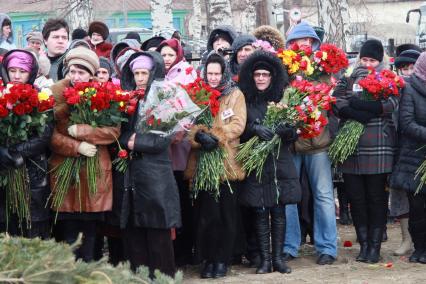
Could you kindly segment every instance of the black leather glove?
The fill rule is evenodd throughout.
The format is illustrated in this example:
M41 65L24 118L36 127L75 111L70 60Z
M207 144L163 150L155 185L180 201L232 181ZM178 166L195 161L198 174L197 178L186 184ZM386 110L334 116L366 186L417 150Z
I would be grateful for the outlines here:
M202 150L209 151L213 150L214 149L218 146L218 140L215 136L208 133L206 133L202 131L198 131L195 136L195 141L201 145Z
M18 153L13 151L9 151L9 149L4 147L0 147L0 163L2 167L7 168L17 168L21 167L24 163L24 160L22 156Z
M364 124L368 123L371 119L376 117L376 115L372 113L367 111L357 110L349 106L341 109L340 108L339 114L342 118L355 120L359 122Z
M274 132L270 129L269 128L259 124L253 124L251 128L255 135L259 137L261 139L267 141L271 140L274 136Z
M357 66L353 71L351 75L352 78L362 78L366 77L369 73L369 71L367 67L361 66Z
M349 101L352 108L359 110L367 111L372 113L376 115L380 115L383 111L382 104L380 101L372 101L362 100L356 97L352 97Z
M294 142L297 138L298 136L295 127L289 124L285 123L281 124L276 128L276 134L279 135L284 142Z

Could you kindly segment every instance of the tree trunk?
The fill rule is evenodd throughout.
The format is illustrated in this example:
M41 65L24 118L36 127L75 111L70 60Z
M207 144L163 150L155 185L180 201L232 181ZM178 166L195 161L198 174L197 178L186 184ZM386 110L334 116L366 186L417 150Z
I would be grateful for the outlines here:
M68 5L68 9L66 9L64 15L70 27L70 31L71 31L77 28L82 28L87 30L91 21L93 21L93 0L67 0Z
M154 34L155 34L163 30L168 30L173 29L173 25L172 4L172 0L150 0L151 8L152 29Z
M256 0L245 0L246 5L241 17L242 23L241 27L243 33L249 33L253 31L256 28L257 20L256 2L259 2Z
M229 0L206 0L207 12L207 16L209 32L210 32L215 28L220 25L232 25L232 19L231 4Z
M319 25L324 28L325 32L324 42L327 42L335 44L341 48L345 50L346 48L346 37L349 33L349 19L348 0L317 0L319 20Z
M201 46L200 47L200 42L202 30L202 24L201 17L202 13L201 6L201 1L199 0L193 0L193 13L189 22L189 34L192 35L194 44L193 48L194 48L196 54L199 54Z

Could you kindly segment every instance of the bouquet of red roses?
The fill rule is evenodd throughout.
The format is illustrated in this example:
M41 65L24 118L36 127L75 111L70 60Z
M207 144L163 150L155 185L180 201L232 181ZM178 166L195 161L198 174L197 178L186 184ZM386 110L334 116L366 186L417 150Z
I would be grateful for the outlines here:
M110 82L103 83L95 82L88 82L86 83L78 83L73 87L66 88L63 95L70 110L69 125L80 124L87 124L93 127L101 127L116 126L127 120L124 114L132 114L135 110L135 105L130 94L121 90L118 86ZM80 182L79 175L81 167L85 166L86 168L89 192L93 195L97 193L97 180L99 173L99 166L98 155L92 157L87 157L83 156L77 157L68 157L57 167L53 169L52 173L57 181L52 191L52 208L60 208L63 202L69 188L73 185L80 187Z
M4 147L9 147L28 140L33 135L41 136L45 130L46 124L53 120L52 110L54 102L54 99L49 89L44 89L39 93L32 85L26 84L8 84L6 88L1 87L0 98L0 145ZM0 185L6 189L6 215L8 220L10 213L17 214L19 221L27 220L27 226L30 219L30 196L28 175L26 167L24 162L24 165L16 169L8 169L0 173Z
M321 75L325 75L336 74L342 70L342 69L347 68L349 63L345 53L343 50L331 44L324 43L320 47L320 49L312 54L312 59L314 71L310 77L313 79L318 79Z
M364 100L377 101L384 100L392 96L399 96L401 88L403 88L405 84L403 79L391 71L389 70L383 70L378 74L373 68L368 76L360 80L358 83L363 90L361 96ZM334 164L342 163L351 155L355 152L359 139L364 132L365 126L359 122L351 120L345 122L343 126L339 131L337 136L329 148L329 156Z
M282 123L287 123L296 127L300 137L307 138L312 138L318 136L328 122L322 112L328 111L336 99L329 95L333 86L323 83L317 84L304 80L296 80L292 82L290 87L286 89L280 102L276 103L270 102L264 119L263 124L273 131ZM261 141L257 135L239 146L240 151L235 158L243 165L243 169L249 174L255 170L258 179L261 180L263 166L269 154L278 155L281 143L281 138L276 134L271 141Z
M197 166L194 177L193 184L195 192L195 197L199 190L204 190L212 192L216 199L220 194L219 188L221 181L226 178L226 171L225 167L226 153L224 149L219 147L212 151L202 151L201 149L198 157ZM219 111L220 104L219 100L220 92L212 88L200 78L195 80L197 81L182 87L187 91L194 103L198 105L202 109L202 113L197 119L197 124L200 129L207 131L212 128L214 120Z

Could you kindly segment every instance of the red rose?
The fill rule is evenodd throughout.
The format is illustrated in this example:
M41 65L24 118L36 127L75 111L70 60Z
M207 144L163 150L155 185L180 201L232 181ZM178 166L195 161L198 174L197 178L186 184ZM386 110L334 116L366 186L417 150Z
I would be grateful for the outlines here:
M77 95L74 95L67 98L67 103L70 105L75 105L79 103L80 103L80 97L77 93Z
M118 153L118 157L122 159L126 159L128 156L128 154L126 150L124 149L120 150Z
M353 243L352 245L352 242L347 240L346 242L345 240L343 246L346 247L352 247Z
M185 71L187 75L191 74L193 70L194 70L192 66L191 66L187 68L186 69Z
M4 118L4 117L8 116L9 112L8 111L4 106L0 105L0 118Z
M13 111L16 115L21 116L25 114L25 109L26 111L24 104L20 104L16 105L13 109Z

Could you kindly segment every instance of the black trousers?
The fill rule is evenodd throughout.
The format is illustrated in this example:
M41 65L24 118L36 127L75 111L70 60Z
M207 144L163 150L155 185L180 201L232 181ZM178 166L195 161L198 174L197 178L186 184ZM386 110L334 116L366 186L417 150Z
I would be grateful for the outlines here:
M412 193L407 194L409 202L409 228L412 239L416 248L420 246L424 247L426 244L426 194L419 194L415 195Z
M387 202L388 198L385 189L387 177L387 174L363 175L344 174L345 189L350 201L353 221L355 226L360 227L376 228L383 227L386 223L388 203Z
M77 259L81 259L86 262L89 262L94 260L96 238L96 228L97 220L61 220L57 222L55 230L55 240L61 242L65 242L69 244L73 244L77 240L79 232L83 234L82 243L80 247L74 252Z
M205 260L211 262L220 262L229 263L234 251L234 243L236 238L237 216L238 205L237 202L237 194L230 192L228 185L222 184L220 190L220 197L216 200L209 192L203 191L199 193L195 203L196 215L197 220L196 224L196 256L198 260ZM235 188L234 183L230 184Z
M153 276L154 270L158 268L161 272L173 277L176 271L174 257L174 252L171 237L171 229L157 229L133 227L127 227L123 232L123 237L124 251L130 262L132 269L135 270L141 265L146 266L149 268L151 276Z
M12 236L20 236L28 238L34 238L49 239L51 229L51 225L50 221L36 221L31 223L31 227L29 228L26 227L26 224L23 224L23 228L19 223L17 217L11 216L8 224L0 222L0 233L6 232Z
M180 199L182 222L182 227L177 229L176 230L176 238L173 243L176 262L183 265L192 262L193 251L194 243L194 221L193 205L191 195L188 184L188 181L183 179L183 171L174 171L174 175L178 186Z

